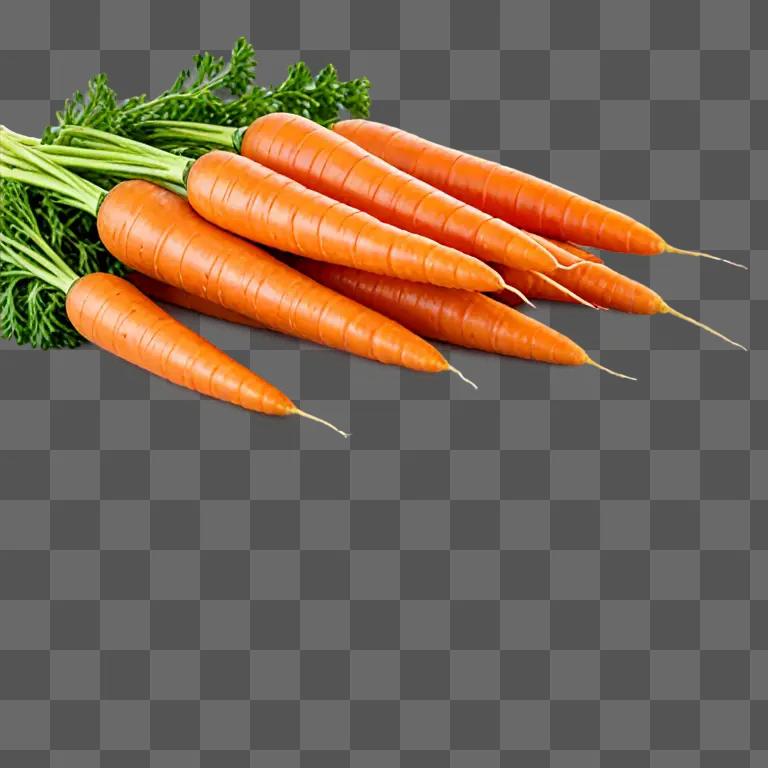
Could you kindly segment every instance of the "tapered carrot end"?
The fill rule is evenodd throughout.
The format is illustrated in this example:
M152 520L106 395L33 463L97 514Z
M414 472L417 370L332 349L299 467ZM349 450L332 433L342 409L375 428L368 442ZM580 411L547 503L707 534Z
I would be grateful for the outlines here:
M334 425L332 423L317 416L297 408L292 412L296 415L321 424L327 427L341 435L345 438L351 437L350 433L345 432Z
M666 313L690 323L704 330L730 344L744 351L748 351L745 346L729 338L722 333L698 320L687 315L671 307L664 302L660 309L660 313Z
M681 249L666 244L666 251L670 253L685 255L702 258L719 261L724 263L741 269L747 270L750 268L746 265L731 261L727 259L704 252Z
M454 373L463 381L472 387L473 389L478 390L478 385L468 378L459 370L453 366L449 366L447 370Z
M511 292L517 295L521 300L532 308L536 308L535 304L532 303L522 291L515 287L504 283L502 288Z
M595 309L595 305L567 288L549 276L540 272L534 271L536 275L546 282L550 284L565 295L569 296L570 298L579 303L590 308Z
M633 381L637 381L636 377L631 376L615 371L600 364L588 357L587 358L584 363L594 367L602 371L617 377L620 378Z

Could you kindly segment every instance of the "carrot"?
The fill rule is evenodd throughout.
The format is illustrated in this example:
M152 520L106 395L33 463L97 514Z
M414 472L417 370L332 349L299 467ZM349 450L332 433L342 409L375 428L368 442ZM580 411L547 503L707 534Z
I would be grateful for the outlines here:
M518 268L552 272L558 264L543 247L515 227L466 204L403 172L336 133L300 115L277 112L259 117L245 129L177 121L150 121L151 138L165 142L171 139L192 142L198 149L233 148L241 154L316 191L370 214L379 220L413 233L419 234L488 262L497 262Z
M596 306L628 313L651 315L668 314L689 322L733 345L742 349L746 348L698 320L688 316L669 306L660 295L648 287L602 264L581 261L578 256L571 255L572 264L581 264L579 269L564 269L557 277L559 282ZM499 267L506 281L517 286L528 295L535 298L557 301L573 301L533 273ZM507 294L502 292L496 296L507 304Z
M115 276L102 273L94 273L78 279L67 293L67 314L74 327L88 340L103 349L162 378L205 395L266 414L282 416L301 413L287 396L166 313L129 282Z
M144 294L157 301L193 311L197 313L226 321L235 324L256 328L264 328L263 324L251 318L228 309L214 302L186 292L174 286L160 282L138 272L130 272L125 278Z
M487 265L472 257L414 234L404 232L365 213L306 188L294 181L244 157L223 151L212 151L194 162L188 174L187 189L190 204L204 218L234 233L269 246L307 257L426 283L477 290L492 290L505 287L499 275Z
M582 348L563 334L484 295L473 292L414 283L339 266L297 259L296 267L319 282L394 319L420 335L473 349L560 365L576 365L587 364L624 378L631 378L610 370L593 361Z
M42 235L39 222L25 188L3 175L0 180L2 187L4 232L0 236L0 273L12 281L14 293L26 293L26 311L19 312L9 296L3 313L17 341L37 341L39 347L62 336L48 334L51 327L64 325L55 316L57 304L53 297L63 298L66 320L80 336L126 361L176 384L247 409L271 415L285 416L295 414L320 422L338 431L333 425L298 409L286 395L167 314L129 282L115 275L99 272L79 276ZM36 298L47 291L49 295L46 308L36 308ZM50 235L61 243L61 222L56 222L58 229ZM38 215L51 223L50 208Z
M471 256L412 233L406 233L367 214L305 187L291 179L239 155L222 151L212 151L194 161L156 149L145 144L89 128L73 127L63 129L58 135L62 141L76 142L76 147L65 144L44 146L39 149L61 165L124 178L144 178L171 185L176 191L185 188L190 204L203 217L226 230L268 246L308 257L418 281L477 290L495 290L506 288L499 275L488 265Z
M457 198L526 230L556 239L614 251L653 255L669 252L727 261L711 254L679 249L670 245L657 233L629 216L526 173L434 143L404 131L373 121L355 119L336 122L333 130L407 173L417 177Z
M143 181L121 182L110 192L99 210L98 225L100 237L109 251L124 264L151 277L255 319L273 329L383 362L431 372L447 371L451 367L434 347L381 315L331 291L292 269L258 247L216 227L198 216L183 199L169 191Z
M259 247L222 230L198 216L185 200L172 192L142 180L123 181L106 194L101 188L60 167L36 149L24 147L0 132L0 148L5 149L0 166L7 177L53 191L66 204L96 216L99 235L107 249L118 260L131 269L253 319L277 331L382 362L428 372L454 371L444 357L431 345L393 321L334 292L285 265Z

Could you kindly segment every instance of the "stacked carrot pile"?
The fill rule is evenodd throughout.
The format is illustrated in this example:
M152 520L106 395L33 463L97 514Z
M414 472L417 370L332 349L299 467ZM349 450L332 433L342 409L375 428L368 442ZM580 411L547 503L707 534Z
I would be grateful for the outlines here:
M434 143L392 127L361 119L320 119L305 107L244 119L247 93L235 94L225 112L205 107L206 122L196 121L194 108L178 120L164 101L140 102L146 119L111 119L106 126L89 119L109 112L93 108L100 94L93 91L44 142L0 131L0 174L13 216L6 216L0 251L5 273L25 276L63 294L68 321L85 338L154 373L208 395L270 414L308 416L276 389L170 318L150 297L235 322L264 327L384 363L432 373L455 370L429 340L553 364L600 366L575 341L515 309L519 303L545 299L642 314L668 313L701 325L668 306L655 291L607 267L588 247L650 255L670 252L715 257L672 247L653 231L623 214L530 175ZM98 235L115 263L130 270L127 280L93 270L81 277L60 254L67 237L51 242L42 232L69 232L62 211L95 218ZM29 194L44 194L60 224L41 228L35 225ZM0 329L24 342L31 339L14 331L0 313ZM108 106L117 117L125 114L116 103ZM19 312L11 290L11 315Z

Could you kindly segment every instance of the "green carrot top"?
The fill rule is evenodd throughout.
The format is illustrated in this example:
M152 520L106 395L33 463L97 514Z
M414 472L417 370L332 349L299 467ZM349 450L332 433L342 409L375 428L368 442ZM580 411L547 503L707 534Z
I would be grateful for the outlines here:
M99 271L119 272L120 268L99 245L95 247L93 238L84 236L92 224L85 215L78 211L63 209L48 192L37 192L20 183L3 178L0 182L0 336L24 344L45 349L78 346L83 340L68 320L65 307L66 295L72 285L84 274Z
M330 125L340 119L342 109L357 117L367 117L370 105L370 82L365 78L340 80L336 69L331 63L314 75L303 61L290 66L285 81L275 87L265 87L255 84L256 61L254 47L242 37L235 42L229 61L206 52L194 56L194 71L183 70L171 87L153 99L138 95L121 102L103 73L89 81L87 93L76 92L57 114L57 125L45 132L45 143L56 142L59 129L68 126L85 126L111 132L117 135L141 139L146 136L147 122L157 120L200 122L213 125L238 127L246 126L263 114L284 111L300 114L323 125ZM159 146L176 152L190 154L199 153L197 144L169 138Z
M46 158L41 158L41 168L23 157L35 154L22 147L19 157L13 154L7 131L0 129L0 275L0 336L40 348L75 347L83 341L68 321L65 308L66 292L79 277L92 272L122 274L123 269L105 250L99 240L90 205L98 206L104 191L63 169L56 169L50 176L45 173Z

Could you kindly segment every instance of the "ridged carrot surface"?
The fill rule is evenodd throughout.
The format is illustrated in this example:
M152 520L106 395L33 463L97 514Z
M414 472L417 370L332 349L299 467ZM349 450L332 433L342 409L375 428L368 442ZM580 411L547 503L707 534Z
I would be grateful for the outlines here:
M610 268L604 264L584 261L575 255L571 255L574 264L581 263L576 269L561 269L556 275L557 281L574 293L599 307L629 313L648 315L669 314L692 324L741 349L746 348L711 327L669 306L660 295L648 287ZM508 283L517 287L527 295L533 298L555 301L573 302L573 300L535 274L500 266L501 273ZM505 303L510 303L510 295L507 291L496 294L496 298Z
M297 413L297 408L287 396L169 315L129 282L109 274L93 273L79 279L68 292L66 302L68 318L81 335L99 347L162 378L205 395L234 404L253 411L283 416Z
M337 122L333 130L407 173L417 177L457 198L523 229L560 240L616 251L652 255L659 254L669 249L663 238L646 226L626 215L532 175L434 143L402 130L373 121L353 119Z
M153 279L141 273L133 271L125 277L144 294L152 299L232 323L257 328L264 328L263 324L251 318L228 309L216 303L184 291L174 286Z
M296 267L317 281L396 320L420 335L469 348L555 364L578 365L591 362L584 350L563 334L484 295L473 292L424 285L327 264L302 260Z
M583 298L600 307L629 313L653 315L661 312L664 305L663 299L655 292L646 286L619 273L602 264L585 262L584 266L570 271L563 271L556 276L558 282ZM509 283L516 286L532 298L573 303L574 300L533 274L528 272L501 267L502 274Z
M97 221L100 238L112 255L130 268L263 323L272 329L385 363L434 372L450 370L449 364L434 347L391 320L322 286L284 264L257 246L220 229L197 215L186 201L174 193L144 181L133 180L120 183L108 194L100 208Z
M582 263L578 268L560 270L556 276L557 282L597 306L629 313L654 315L662 311L665 304L661 296L646 286L602 264L587 262L564 247L559 259L566 267ZM533 274L524 271L501 268L506 280L518 287L526 286L531 296L540 299L575 303L573 299Z
M293 180L241 155L222 151L213 151L202 156L191 167L187 180L188 201L201 216L224 229L262 244L307 257L416 281L475 290L495 290L504 287L499 274L486 264L464 253L384 223L365 213L307 188Z
M344 137L297 114L274 113L257 118L244 133L240 147L241 154L316 191L366 212L380 220L410 232L416 233L486 261L501 263L518 268L551 272L558 266L544 248L514 226L473 207L398 169Z

